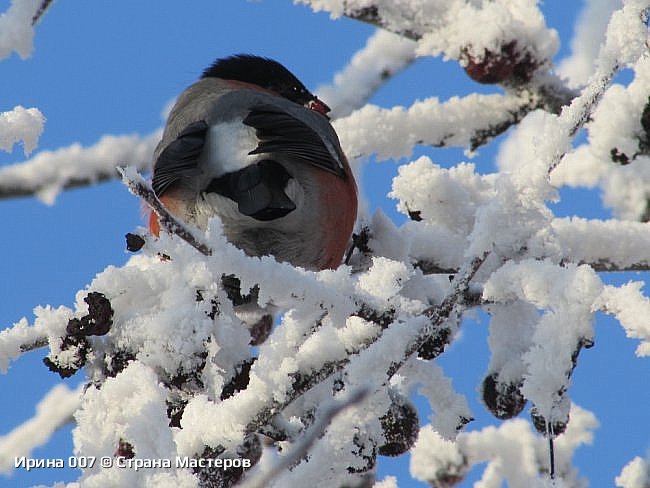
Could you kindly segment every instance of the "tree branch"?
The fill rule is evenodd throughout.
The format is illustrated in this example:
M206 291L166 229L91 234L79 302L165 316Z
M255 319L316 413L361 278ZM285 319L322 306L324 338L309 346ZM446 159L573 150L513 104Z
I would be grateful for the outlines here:
M143 137L133 135L111 136L104 136L95 144L89 147L83 148L76 144L53 151L41 151L30 159L24 162L0 168L0 199L22 197L35 195L49 203L53 202L56 196L60 191L117 179L119 175L115 168L126 161L141 171L147 171L150 167L150 158L156 143L160 137L160 132L156 131L151 134ZM108 153L111 157L107 158Z
M318 419L296 442L289 453L268 470L260 472L257 476L242 484L240 488L262 488L266 486L284 470L289 468L307 455L310 448L332 422L336 416L349 407L356 405L364 401L370 393L370 387L360 387L346 398L340 401L337 401L323 408L319 414Z
M131 168L118 168L119 173L122 175L123 181L134 195L142 198L158 217L160 226L169 233L176 235L188 243L202 254L208 256L212 254L212 249L199 237L181 221L171 214L156 196L150 184L145 181L136 171Z

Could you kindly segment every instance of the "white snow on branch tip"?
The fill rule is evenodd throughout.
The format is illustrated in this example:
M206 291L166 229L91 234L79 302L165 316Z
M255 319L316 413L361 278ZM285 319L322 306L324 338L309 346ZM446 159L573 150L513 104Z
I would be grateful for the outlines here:
M447 3L434 28L424 34L418 49L419 55L430 54L436 56L442 54L447 58L458 59L465 52L480 59L487 51L499 53L504 46L513 41L540 62L548 62L559 48L559 39L556 30L546 28L544 17L537 5L538 2L530 0L497 0L490 2L475 3L458 0Z
M552 177L553 184L590 187L600 185L603 190L603 203L614 210L616 216L623 219L640 220L647 211L648 196L650 192L650 174L648 152L648 135L643 127L642 120L647 106L650 93L650 58L643 56L633 65L634 79L627 87L620 84L613 84L604 94L601 102L592 115L592 121L588 125L588 144L584 144L565 156Z
M34 30L32 24L32 20L41 3L41 0L12 0L10 7L4 13L0 14L0 60L7 58L13 51L17 52L22 59L26 59L31 55L33 48L33 42Z
M642 295L641 288L644 284L643 282L631 282L620 287L609 286L605 286L596 305L605 312L615 316L625 330L627 336L633 338L640 339L641 343L636 350L636 355L640 357L650 356L650 323L647 321L650 316L650 300Z
M23 141L23 147L25 155L29 155L36 147L39 138L42 133L45 118L41 112L36 108L31 108L27 109L21 106L16 106L13 110L6 112L0 112L0 150L11 152L14 144Z
M571 55L560 62L556 69L559 74L567 79L570 86L576 88L585 84L594 69L595 60L601 44L604 40L604 32L611 14L620 4L620 0L586 0L576 23L574 36L571 42Z
M23 318L11 327L4 330L0 331L0 373L6 373L8 369L10 362L18 358L23 352L23 346L29 345L37 342L46 337L51 344L60 342L60 337L64 335L67 324L73 313L69 308L62 306L55 309L49 306L45 307L35 307L34 312L36 318L33 326L29 326L27 319Z
M46 443L54 431L70 420L80 404L80 397L83 385L74 390L70 390L65 384L58 384L52 388L36 406L36 415L4 436L0 436L0 472L9 473L14 467L14 459L24 456L29 456L33 449Z
M620 475L616 477L615 481L617 487L626 488L647 488L650 484L650 461L644 460L640 457L637 456L624 467Z
M115 167L129 164L143 171L149 168L154 147L160 139L160 130L145 136L131 135L105 135L92 146L84 147L77 143L52 151L41 151L29 160L0 169L0 195L23 191L34 193L47 204L52 204L60 191L67 187L84 182L93 182L118 175Z
M513 419L502 423L499 427L489 426L479 431L465 432L459 434L456 442L445 440L429 425L422 428L417 442L412 451L410 470L413 477L434 485L436 481L454 480L461 481L471 468L484 462L488 463L483 472L482 479L474 486L501 486L505 480L509 486L547 486L544 471L548 472L548 441L542 437L533 433L530 423L520 419ZM556 462L556 473L560 474L563 482L562 486L583 486L577 479L577 473L571 467L571 458L576 448L592 442L594 429L598 427L598 422L592 413L575 405L571 405L571 421L565 433L555 440Z
M347 115L357 108L361 107L374 92L385 80L408 65L415 56L416 43L380 29L373 36L368 39L366 46L357 52L352 58L344 70L336 74L332 85L318 87L317 94L332 108L331 117L336 118Z

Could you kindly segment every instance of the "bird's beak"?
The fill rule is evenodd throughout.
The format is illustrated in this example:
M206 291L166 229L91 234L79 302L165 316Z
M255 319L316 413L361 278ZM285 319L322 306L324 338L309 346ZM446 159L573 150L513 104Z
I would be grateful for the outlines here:
M314 98L308 102L308 103L307 107L310 109L322 114L323 115L327 116L326 115L331 109L322 101L316 97L314 95Z

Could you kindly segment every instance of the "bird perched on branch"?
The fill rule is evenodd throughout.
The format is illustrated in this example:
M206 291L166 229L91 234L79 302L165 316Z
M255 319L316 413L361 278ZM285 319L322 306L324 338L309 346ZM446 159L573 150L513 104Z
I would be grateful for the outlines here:
M227 239L251 256L273 255L277 260L312 270L336 268L340 263L351 236L357 209L357 191L355 181L336 134L326 115L330 108L307 89L293 74L275 60L250 55L238 55L218 60L205 70L201 78L180 95L170 114L161 141L154 152L153 189L164 205L176 216L189 223L204 229L212 216L220 216ZM156 216L152 213L149 221L151 233L158 235L160 229Z

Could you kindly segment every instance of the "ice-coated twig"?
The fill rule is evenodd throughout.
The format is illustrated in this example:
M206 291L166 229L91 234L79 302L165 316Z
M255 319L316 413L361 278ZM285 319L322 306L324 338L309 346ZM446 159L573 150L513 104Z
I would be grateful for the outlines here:
M347 408L357 405L367 398L370 393L370 387L360 387L354 391L344 399L328 405L319 412L317 420L295 443L289 453L268 470L260 472L257 476L241 484L241 488L262 488L268 486L270 482L305 456L316 440L321 436L337 415Z

